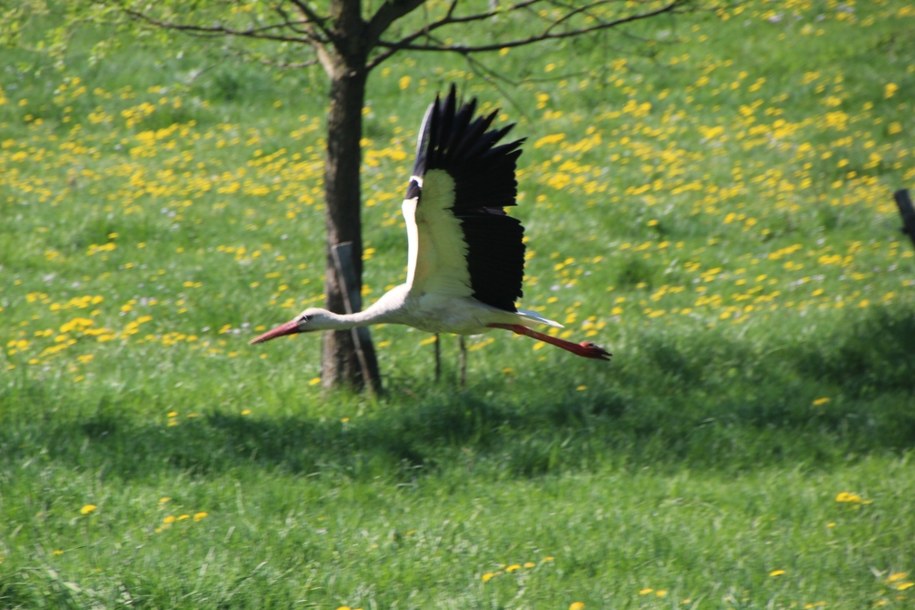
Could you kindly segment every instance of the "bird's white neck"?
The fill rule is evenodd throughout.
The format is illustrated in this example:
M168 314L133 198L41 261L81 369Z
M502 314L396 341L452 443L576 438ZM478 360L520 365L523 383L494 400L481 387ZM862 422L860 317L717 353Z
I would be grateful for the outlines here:
M325 310L317 310L318 314L314 316L309 325L312 330L344 330L374 324L398 322L399 315L405 306L406 286L402 285L395 288L384 294L380 299L364 310L349 314L340 314Z
M344 330L384 322L377 316L371 315L370 308L362 311L350 314L340 314L325 310L320 310L320 317L316 315L309 323L310 329L319 330Z

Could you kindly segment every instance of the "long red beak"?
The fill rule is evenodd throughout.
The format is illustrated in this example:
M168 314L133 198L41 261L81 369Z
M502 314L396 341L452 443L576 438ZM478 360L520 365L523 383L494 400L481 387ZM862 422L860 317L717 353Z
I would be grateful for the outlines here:
M256 344L268 341L275 338L300 332L296 320L291 320L291 321L284 323L251 340L249 344Z

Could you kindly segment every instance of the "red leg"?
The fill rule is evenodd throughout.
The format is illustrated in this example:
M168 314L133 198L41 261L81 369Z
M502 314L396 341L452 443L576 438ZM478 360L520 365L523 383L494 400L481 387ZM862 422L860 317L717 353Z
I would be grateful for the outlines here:
M526 336L555 346L564 349L582 357L605 360L609 360L612 354L591 342L586 342L576 343L568 341L542 333L538 332L519 324L505 324L495 323L489 325L489 327L509 330L517 334Z

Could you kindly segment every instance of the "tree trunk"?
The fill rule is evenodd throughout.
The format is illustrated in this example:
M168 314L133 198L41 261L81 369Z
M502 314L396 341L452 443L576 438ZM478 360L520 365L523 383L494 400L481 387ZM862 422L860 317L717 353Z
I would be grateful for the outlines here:
M362 270L361 203L360 179L362 115L367 77L364 56L358 53L354 58L339 58L331 75L330 108L327 123L327 150L325 168L325 182L327 245L325 284L326 307L332 311L346 313L346 288L357 297L350 305L355 310L361 309ZM359 390L367 387L375 392L381 388L378 366L370 336L366 332L356 346L356 334L348 330L324 333L322 347L322 381L325 388L348 387ZM344 242L351 242L356 286L346 286L334 263L333 247Z

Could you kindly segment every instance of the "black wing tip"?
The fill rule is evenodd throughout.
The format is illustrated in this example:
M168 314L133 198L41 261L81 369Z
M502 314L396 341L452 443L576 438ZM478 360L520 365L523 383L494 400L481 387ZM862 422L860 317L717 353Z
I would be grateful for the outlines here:
M893 194L903 223L902 233L907 234L915 245L915 210L908 190L904 188L898 190Z
M524 138L503 142L508 133L515 127L515 122L496 128L492 126L501 111L497 108L485 114L478 114L478 99L474 97L467 100L459 98L457 84L451 83L444 97L439 92L424 118L417 158L417 169L427 170L435 168L448 169L456 165L488 164L500 160L509 161L511 173L515 168L515 162L520 155ZM426 140L422 141L422 136L427 136Z
M907 219L915 216L915 211L908 189L903 188L898 190L894 194L894 198L900 213L903 217Z

